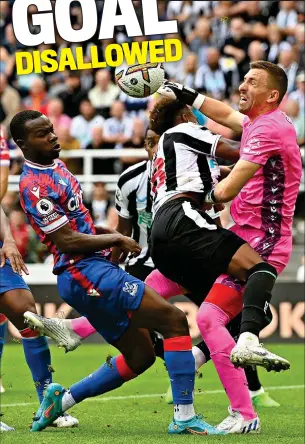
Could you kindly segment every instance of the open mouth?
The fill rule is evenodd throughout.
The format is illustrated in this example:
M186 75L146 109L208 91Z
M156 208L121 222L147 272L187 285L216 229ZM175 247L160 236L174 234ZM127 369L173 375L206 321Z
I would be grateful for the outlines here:
M240 99L240 103L246 103L247 102L247 98L245 96L241 96Z
M55 151L60 151L61 149L61 147L59 143L55 145L54 144L53 149Z

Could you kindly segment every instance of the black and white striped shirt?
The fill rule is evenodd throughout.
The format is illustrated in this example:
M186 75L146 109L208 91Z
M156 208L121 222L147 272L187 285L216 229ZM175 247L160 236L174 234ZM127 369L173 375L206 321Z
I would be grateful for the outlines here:
M150 184L149 175L151 168L151 162L143 161L128 168L120 177L117 187L115 199L115 205L119 215L126 219L132 219L133 230L132 235L133 239L138 242L142 250L140 255L136 258L131 258L127 261L129 265L142 264L150 267L154 267L149 251L147 241L148 233L151 227L152 221L151 189Z
M180 124L165 132L159 140L158 150L153 162L151 180L152 184L153 206L154 215L162 205L170 198L178 194L188 192L204 193L210 190L217 184L220 174L220 170L215 155L217 144L221 136L214 134L204 127L189 122Z

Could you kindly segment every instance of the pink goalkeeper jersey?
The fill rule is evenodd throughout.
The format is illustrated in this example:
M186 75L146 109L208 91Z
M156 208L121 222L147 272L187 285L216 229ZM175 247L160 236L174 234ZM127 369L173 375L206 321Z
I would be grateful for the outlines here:
M240 158L262 166L243 188L239 194L233 201L231 207L231 215L235 223L240 226L260 229L272 236L291 236L293 216L301 179L302 169L301 157L295 129L290 119L281 110L277 109L258 117L252 124L248 117L244 118Z

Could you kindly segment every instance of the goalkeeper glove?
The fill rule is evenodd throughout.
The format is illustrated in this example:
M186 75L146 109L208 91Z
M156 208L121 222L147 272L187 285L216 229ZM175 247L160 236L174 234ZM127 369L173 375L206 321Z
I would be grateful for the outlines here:
M206 97L203 95L190 88L186 87L181 84L172 82L165 80L162 86L159 88L158 93L168 98L173 100L177 100L198 110L200 109Z

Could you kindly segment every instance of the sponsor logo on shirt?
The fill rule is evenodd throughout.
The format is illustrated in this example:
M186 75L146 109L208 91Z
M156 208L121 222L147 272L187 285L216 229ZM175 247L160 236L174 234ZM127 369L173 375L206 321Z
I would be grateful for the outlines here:
M249 140L246 146L243 150L243 152L248 154L259 155L260 153L256 151L259 147L260 149L260 143L259 139L255 138Z
M138 225L140 225L144 226L148 228L151 228L152 222L152 213L148 213L144 210L145 211L139 211L138 220Z
M68 201L68 207L69 211L73 211L79 208L81 205L83 201L82 196L82 191L79 192L72 195L74 196Z
M132 296L136 296L138 288L138 284L126 282L123 288L123 291L132 295Z
M53 221L54 221L59 218L59 214L56 212L55 212L51 214L50 215L43 218L42 222L46 225Z

